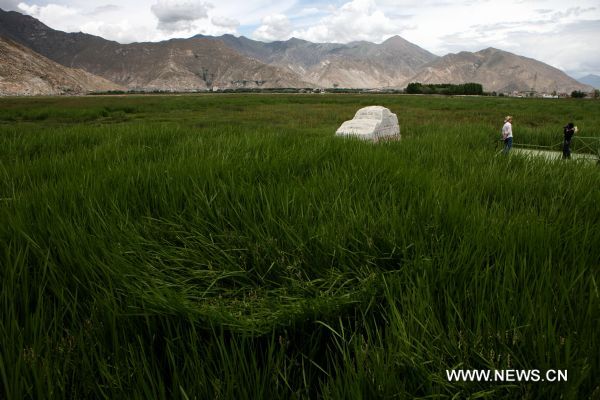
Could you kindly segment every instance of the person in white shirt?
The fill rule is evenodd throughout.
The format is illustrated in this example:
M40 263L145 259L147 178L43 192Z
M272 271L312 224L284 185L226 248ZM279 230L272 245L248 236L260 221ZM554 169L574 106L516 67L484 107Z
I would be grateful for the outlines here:
M502 130L502 136L504 143L505 147L504 148L503 153L506 154L511 150L512 146L513 139L512 126L512 116L506 116Z

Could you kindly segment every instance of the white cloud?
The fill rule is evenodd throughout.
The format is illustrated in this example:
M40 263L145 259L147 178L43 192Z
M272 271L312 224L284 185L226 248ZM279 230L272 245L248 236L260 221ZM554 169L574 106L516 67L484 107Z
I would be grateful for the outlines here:
M79 31L79 27L76 22L77 18L81 13L81 11L75 8L54 4L50 4L43 6L33 5L29 5L25 3L20 3L18 7L20 11L33 17L56 29L68 31Z
M387 16L381 8L377 6L374 0L352 0L322 19L317 24L306 29L295 31L294 35L308 40L322 42L347 42L361 40L365 40L375 42L380 42L391 36L401 33L404 27L401 21L393 20Z
M212 24L218 27L233 29L235 30L240 24L238 20L230 18L222 17L213 17L211 20Z
M276 1L268 0L220 0L216 3L215 11L218 15L238 20L242 26L255 27L261 24L263 18L270 15L287 14L304 0L280 0Z
M154 34L154 30L148 27L136 26L130 21L125 19L115 22L93 21L87 22L81 25L81 31L90 34L98 36L121 43L129 43L150 40Z
M578 6L567 8L555 8L550 12L532 8L531 14L526 7L517 12L515 8L511 14L515 17L499 22L499 19L487 18L474 6L472 12L483 16L477 20L484 22L476 24L464 24L463 28L451 34L438 34L438 54L465 50L476 51L490 46L542 61L576 76L586 73L600 70L600 42L591 38L600 36L600 14L595 7ZM523 3L513 5L523 7ZM530 8L534 5L524 4Z
M270 15L263 18L261 26L255 30L253 35L257 40L268 41L285 40L289 39L293 29L290 20L284 15L278 14L276 15Z
M71 6L51 3L43 6L33 5L23 2L19 4L19 11L32 16L52 28L67 32L82 32L103 37L109 40L113 40L123 43L127 43L135 41L150 41L163 39L157 33L155 26L156 21L148 9L145 13L144 9L139 9L134 3L133 7L125 3L120 6L109 4L89 8L89 2L73 2ZM136 15L135 20L127 19L131 15Z
M0 9L7 11L17 11L19 10L18 5L20 2L20 0L0 0Z
M99 6L87 14L88 15L93 16L97 16L108 13L117 12L120 10L120 7L116 5L110 4L107 5Z
M18 7L22 11L36 18L41 19L55 19L66 18L78 15L79 10L69 7L56 4L49 4L45 6L31 5L31 6L25 3L20 3Z
M301 9L298 13L295 14L295 17L302 17L313 16L321 13L322 12L320 9L313 7L309 7L311 8L305 8Z
M292 36L315 42L347 42L361 40L380 42L393 35L400 33L402 24L387 17L383 11L379 8L374 0L355 0L343 4L340 8L331 7L327 10L327 14L315 23L303 28L293 28L289 18L282 14L269 16L264 18L260 27L253 32L253 37L258 40L270 41L288 39ZM310 9L302 9L298 15L303 16L322 12L315 8Z
M553 13L552 17L554 20L558 20L571 17L580 17L580 16L596 9L595 7L584 8L578 7L572 7L564 11L561 11Z
M189 29L193 26L193 22L202 19L208 18L208 10L213 7L211 4L202 2L195 0L158 0L158 2L150 7L152 12L159 20L158 29L169 32L175 32Z
M600 40L588 40L600 31L600 20L593 21L580 21L562 25L556 32L548 32L543 35L538 35L534 33L520 32L510 32L508 37L513 46L507 46L506 50L526 55L542 61L569 73L573 76L582 76L587 74L600 72L600 61L598 56L600 52Z

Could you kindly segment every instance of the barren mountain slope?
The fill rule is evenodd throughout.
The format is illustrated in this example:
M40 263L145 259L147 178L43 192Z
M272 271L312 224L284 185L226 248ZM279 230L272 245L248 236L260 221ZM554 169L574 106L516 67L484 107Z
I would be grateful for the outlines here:
M123 44L82 33L67 33L53 30L34 18L14 12L5 12L0 10L0 34L8 37L63 65L82 69L133 89L154 90L175 90L179 91L203 89L213 86L226 87L305 87L309 85L294 74L241 55L219 42L200 39L181 39L155 43L143 43Z
M562 71L536 60L493 48L489 48L475 53L467 52L461 52L457 54L449 54L422 67L421 71L411 78L411 82L432 83L459 83L472 82L481 83L486 91L508 92L533 90L539 92L565 92L569 93L574 90L592 90L589 86L580 83L568 76Z
M365 42L355 42L347 44L331 43L314 43L295 38L285 41L265 43L231 35L225 35L220 37L201 37L212 40L219 40L240 53L267 63L288 69L299 75L305 80L318 86L329 87L335 85L348 88L404 87L408 79L416 73L421 66L437 58L435 55L399 37L395 36L380 44Z
M67 68L44 57L27 48L7 39L0 38L0 95L41 95L80 94L89 92L114 90L123 89L118 85L79 69Z

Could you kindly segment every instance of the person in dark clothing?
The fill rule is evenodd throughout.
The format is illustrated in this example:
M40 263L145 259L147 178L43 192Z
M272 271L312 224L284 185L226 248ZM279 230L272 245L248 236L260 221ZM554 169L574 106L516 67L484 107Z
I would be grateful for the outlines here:
M564 134L563 151L563 159L567 159L571 157L571 152L570 147L571 141L574 135L577 131L577 127L571 122L569 122L563 129Z

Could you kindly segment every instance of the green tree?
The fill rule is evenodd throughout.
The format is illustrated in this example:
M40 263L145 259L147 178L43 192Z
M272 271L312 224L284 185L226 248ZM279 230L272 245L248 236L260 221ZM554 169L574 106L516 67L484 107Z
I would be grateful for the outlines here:
M467 83L461 86L464 86L464 94L469 95L482 95L483 93L483 88L481 84L477 83Z
M406 93L411 94L421 94L422 92L422 84L417 82L413 83L409 83L406 89Z

